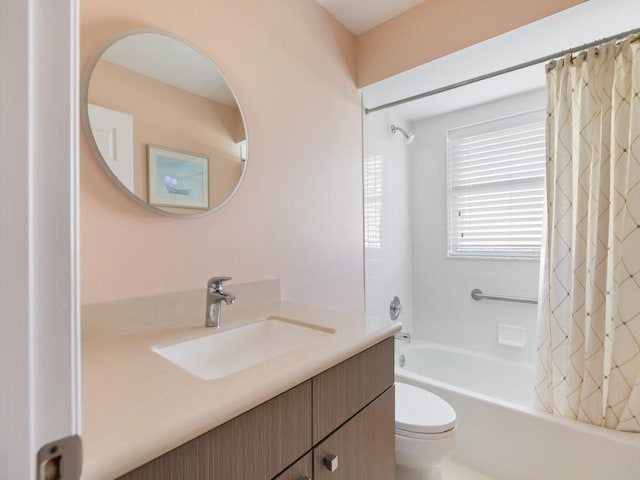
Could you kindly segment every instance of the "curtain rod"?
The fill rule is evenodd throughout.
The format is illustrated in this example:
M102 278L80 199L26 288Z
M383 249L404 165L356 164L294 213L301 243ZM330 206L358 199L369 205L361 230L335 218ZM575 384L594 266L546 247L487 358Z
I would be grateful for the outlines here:
M549 55L509 67L475 77L425 92L374 107L364 109L366 114L371 113L435 95L491 78L560 58L568 54L573 54L597 46L607 43L614 40L619 40L623 38L640 32L640 28L631 30L585 44L581 46L568 49Z

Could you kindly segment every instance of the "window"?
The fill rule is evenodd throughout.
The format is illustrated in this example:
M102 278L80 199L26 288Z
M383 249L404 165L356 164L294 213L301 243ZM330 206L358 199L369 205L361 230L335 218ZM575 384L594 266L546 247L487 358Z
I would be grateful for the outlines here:
M448 162L449 256L498 257L539 257L541 243L545 185L545 111L541 109L448 131Z
M381 231L382 223L382 155L366 155L364 162L364 237L365 248L382 249L382 244Z

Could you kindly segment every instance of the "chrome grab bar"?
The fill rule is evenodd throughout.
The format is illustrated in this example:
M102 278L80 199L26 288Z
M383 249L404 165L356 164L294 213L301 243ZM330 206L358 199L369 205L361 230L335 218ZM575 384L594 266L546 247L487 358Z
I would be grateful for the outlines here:
M478 301L484 299L512 302L521 303L536 304L539 302L535 299L532 299L520 297L507 296L484 294L481 290L476 288L471 291L471 296L473 299Z

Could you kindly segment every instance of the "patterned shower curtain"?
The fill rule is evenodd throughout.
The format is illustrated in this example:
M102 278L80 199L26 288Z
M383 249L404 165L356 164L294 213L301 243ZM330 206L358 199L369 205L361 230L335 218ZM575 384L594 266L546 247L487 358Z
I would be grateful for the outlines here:
M640 45L635 35L620 43L613 42L590 50L574 57L568 56L547 66L547 215L539 308L538 376L535 389L538 400L546 411L607 428L640 432Z

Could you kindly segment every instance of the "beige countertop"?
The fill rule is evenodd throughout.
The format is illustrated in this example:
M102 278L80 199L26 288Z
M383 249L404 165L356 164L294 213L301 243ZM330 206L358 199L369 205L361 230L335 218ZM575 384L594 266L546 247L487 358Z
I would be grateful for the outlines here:
M388 337L400 330L400 323L289 303L277 302L242 308L223 308L222 327L218 330L204 328L204 319L192 317L179 322L154 327L108 334L83 334L82 349L82 433L84 453L83 480L113 479L206 432ZM151 350L152 346L167 345L231 329L244 324L266 319L271 316L288 318L334 329L334 333L300 349L289 352L217 380L202 380L170 362Z

